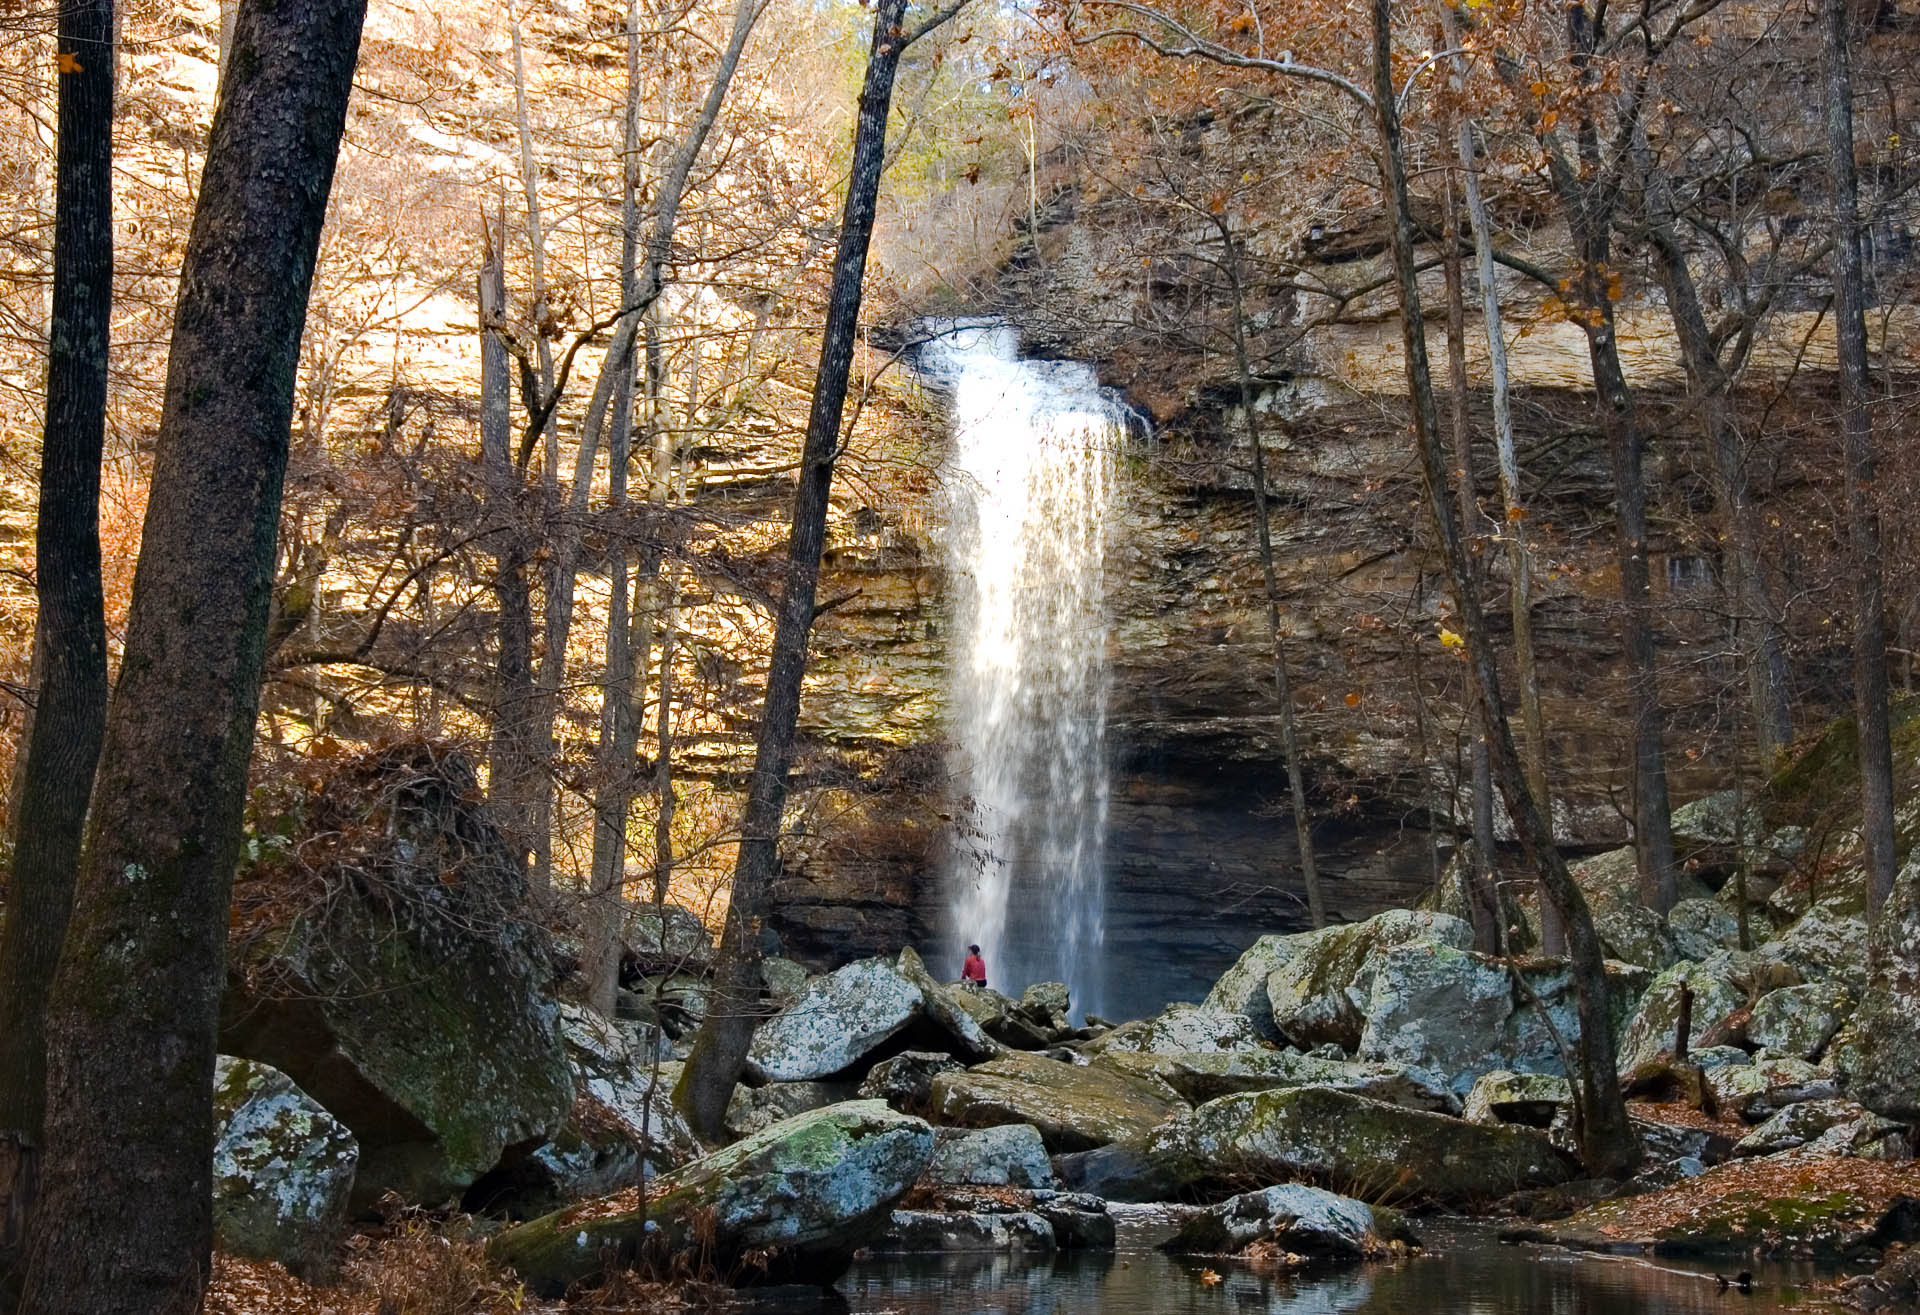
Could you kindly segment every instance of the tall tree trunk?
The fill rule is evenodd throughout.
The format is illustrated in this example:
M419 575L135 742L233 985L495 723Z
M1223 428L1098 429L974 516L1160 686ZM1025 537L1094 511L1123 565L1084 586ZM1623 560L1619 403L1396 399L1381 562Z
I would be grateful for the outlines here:
M1459 483L1457 500L1463 537L1472 545L1476 529L1476 481L1468 412L1469 384L1466 356L1464 276L1460 254L1458 194L1449 170L1444 229L1444 273L1447 296L1449 395L1455 470ZM1487 742L1490 714L1476 702L1471 713L1469 744L1472 838L1470 862L1460 865L1477 948L1486 953L1498 951L1500 907L1496 892L1494 811L1490 752ZM1475 590L1480 588L1481 571L1476 553L1470 558Z
M22 1307L35 1315L182 1315L198 1309L211 1258L211 1092L218 1007L224 981L228 900L258 705L279 513L303 321L358 49L366 0L244 0L235 30L235 58L220 97L184 264L151 488L119 682L111 701L76 889L75 910L50 1009L47 1142L41 1203L31 1237Z
M66 934L87 806L104 727L108 690L98 510L105 418L113 269L112 154L114 14L112 0L70 0L58 12L59 58L78 64L58 77L58 126L52 308L36 535L37 619L34 662L39 677L15 794L15 843L6 917L0 925L0 1306L5 1306L31 1216L45 1100L47 998Z
M1854 594L1854 688L1862 789L1862 827L1866 850L1866 896L1870 915L1877 914L1892 891L1898 860L1895 845L1880 525L1875 499L1875 469L1865 321L1866 297L1853 132L1847 0L1823 0L1824 36L1823 46L1824 106L1835 242L1836 327L1850 526L1849 568Z
M1221 268L1227 276L1231 295L1232 334L1242 410L1252 454L1252 475L1258 548L1263 575L1267 620L1274 671L1276 704L1281 720L1283 754L1288 775L1297 846L1310 924L1315 930L1326 926L1326 913L1312 833L1312 817L1308 809L1299 741L1297 709L1292 689L1280 619L1277 577L1272 541L1270 501L1267 486L1264 444L1245 330L1244 290L1239 247L1232 229L1221 216L1214 219L1225 249Z
M1584 896L1573 879L1531 792L1502 707L1498 664L1450 499L1421 308L1406 168L1392 67L1391 0L1371 0L1373 107L1377 122L1416 441L1431 522L1440 543L1461 618L1476 695L1489 711L1492 770L1522 845L1540 875L1567 928L1580 1034L1576 1082L1581 1116L1577 1133L1585 1168L1593 1176L1628 1176L1641 1159L1641 1147L1628 1119L1617 1079L1603 955Z
M906 0L876 0L873 37L860 99L847 194L830 287L829 305L793 509L784 586L779 603L767 685L725 927L721 939L713 999L673 1096L697 1134L711 1139L720 1135L725 1107L741 1072L754 1026L760 981L761 933L773 880L779 869L778 844L826 530L829 499L862 302L865 269L884 161L886 126L901 52L922 32L902 33Z

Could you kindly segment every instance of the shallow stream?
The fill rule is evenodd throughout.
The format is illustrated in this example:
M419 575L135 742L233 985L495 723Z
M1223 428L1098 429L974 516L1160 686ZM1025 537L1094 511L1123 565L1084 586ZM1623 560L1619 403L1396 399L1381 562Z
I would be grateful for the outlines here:
M1812 1266L1766 1265L1756 1267L1751 1293L1719 1288L1714 1266L1675 1261L1581 1255L1550 1248L1502 1246L1489 1226L1422 1221L1418 1227L1427 1247L1408 1261L1297 1274L1265 1274L1227 1261L1176 1259L1154 1250L1171 1228L1159 1213L1138 1208L1122 1213L1118 1245L1114 1252L1072 1253L1030 1260L1002 1255L876 1256L858 1263L838 1285L853 1312L904 1315L1306 1315L1676 1315L1834 1311ZM1720 1265L1730 1276L1739 1266Z

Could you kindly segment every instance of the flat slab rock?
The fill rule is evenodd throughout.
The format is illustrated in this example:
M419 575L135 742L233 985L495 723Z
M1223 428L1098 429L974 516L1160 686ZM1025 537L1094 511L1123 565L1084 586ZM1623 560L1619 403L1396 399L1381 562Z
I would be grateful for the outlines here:
M1156 1081L1095 1066L1080 1066L1023 1052L1010 1054L963 1072L939 1074L934 1078L930 1106L933 1119L952 1126L983 1128L1020 1123L1033 1124L1050 1153L1081 1151L1145 1134L1187 1107L1175 1092Z
M1743 1257L1753 1253L1832 1258L1906 1234L1920 1223L1920 1163L1839 1158L1794 1151L1779 1155L1730 1161L1654 1194L1603 1201L1560 1222L1509 1234L1511 1240L1531 1240L1596 1251L1674 1256Z

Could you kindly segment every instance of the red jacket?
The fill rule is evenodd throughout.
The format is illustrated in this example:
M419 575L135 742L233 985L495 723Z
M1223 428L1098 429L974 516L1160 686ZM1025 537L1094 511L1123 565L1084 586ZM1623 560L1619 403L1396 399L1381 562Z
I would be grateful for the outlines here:
M970 954L965 959L962 975L964 980L980 982L984 984L986 980L986 971L984 961L980 956Z

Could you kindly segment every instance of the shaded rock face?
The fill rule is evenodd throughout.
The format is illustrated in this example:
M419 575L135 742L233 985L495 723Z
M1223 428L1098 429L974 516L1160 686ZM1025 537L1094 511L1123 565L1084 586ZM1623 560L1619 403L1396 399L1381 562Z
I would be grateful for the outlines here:
M1363 1202L1310 1186L1288 1184L1234 1196L1199 1213L1187 1221L1162 1248L1180 1254L1220 1254L1240 1252L1257 1243L1272 1242L1283 1252L1311 1260L1354 1261L1386 1252L1385 1242L1376 1234L1374 1211Z
M886 1232L871 1246L873 1251L887 1253L999 1252L1004 1253L1047 1252L1056 1248L1055 1230L1048 1220L1033 1210L990 1213L903 1210L893 1212Z
M428 746L403 745L349 762L329 781L314 804L316 833L341 835L339 865L306 874L290 900L250 913L259 885L285 891L274 874L245 874L235 885L236 924L219 1028L222 1051L274 1065L352 1130L361 1147L355 1202L370 1202L390 1188L412 1201L443 1202L497 1166L517 1162L560 1131L574 1105L574 1090L550 987L553 959L546 933L523 916L525 885L464 761Z
M934 1077L942 1073L962 1071L965 1066L950 1055L936 1052L907 1051L874 1065L860 1084L858 1095L864 1099L881 1099L898 1111L919 1114L924 1113L931 1098Z
M926 1174L929 1182L950 1185L995 1186L1050 1190L1056 1186L1054 1173L1040 1132L1029 1124L1011 1124L975 1131L943 1131L938 1138L934 1159Z
M1877 1112L1907 1121L1920 1120L1920 861L1909 859L1871 933L1875 967L1855 1017L1855 1039L1844 1059L1850 1095Z
M344 1236L360 1149L351 1133L282 1073L265 1064L220 1055L217 1063L213 1096L216 1137L213 1158L213 1212L215 1239L221 1249L243 1256L280 1262L296 1275L314 1282L327 1280L336 1268L336 1252Z
M893 1206L926 1170L934 1151L934 1131L922 1120L898 1114L877 1101L855 1101L795 1116L659 1179L649 1212L667 1252L692 1243L695 1228L710 1229L715 1262L725 1268L749 1250L769 1249L779 1257L778 1273L825 1283L842 1273L855 1250L885 1229ZM490 1255L513 1268L534 1290L549 1296L600 1272L606 1256L630 1263L637 1254L640 1230L637 1213L577 1217L565 1210L501 1232L489 1244Z

